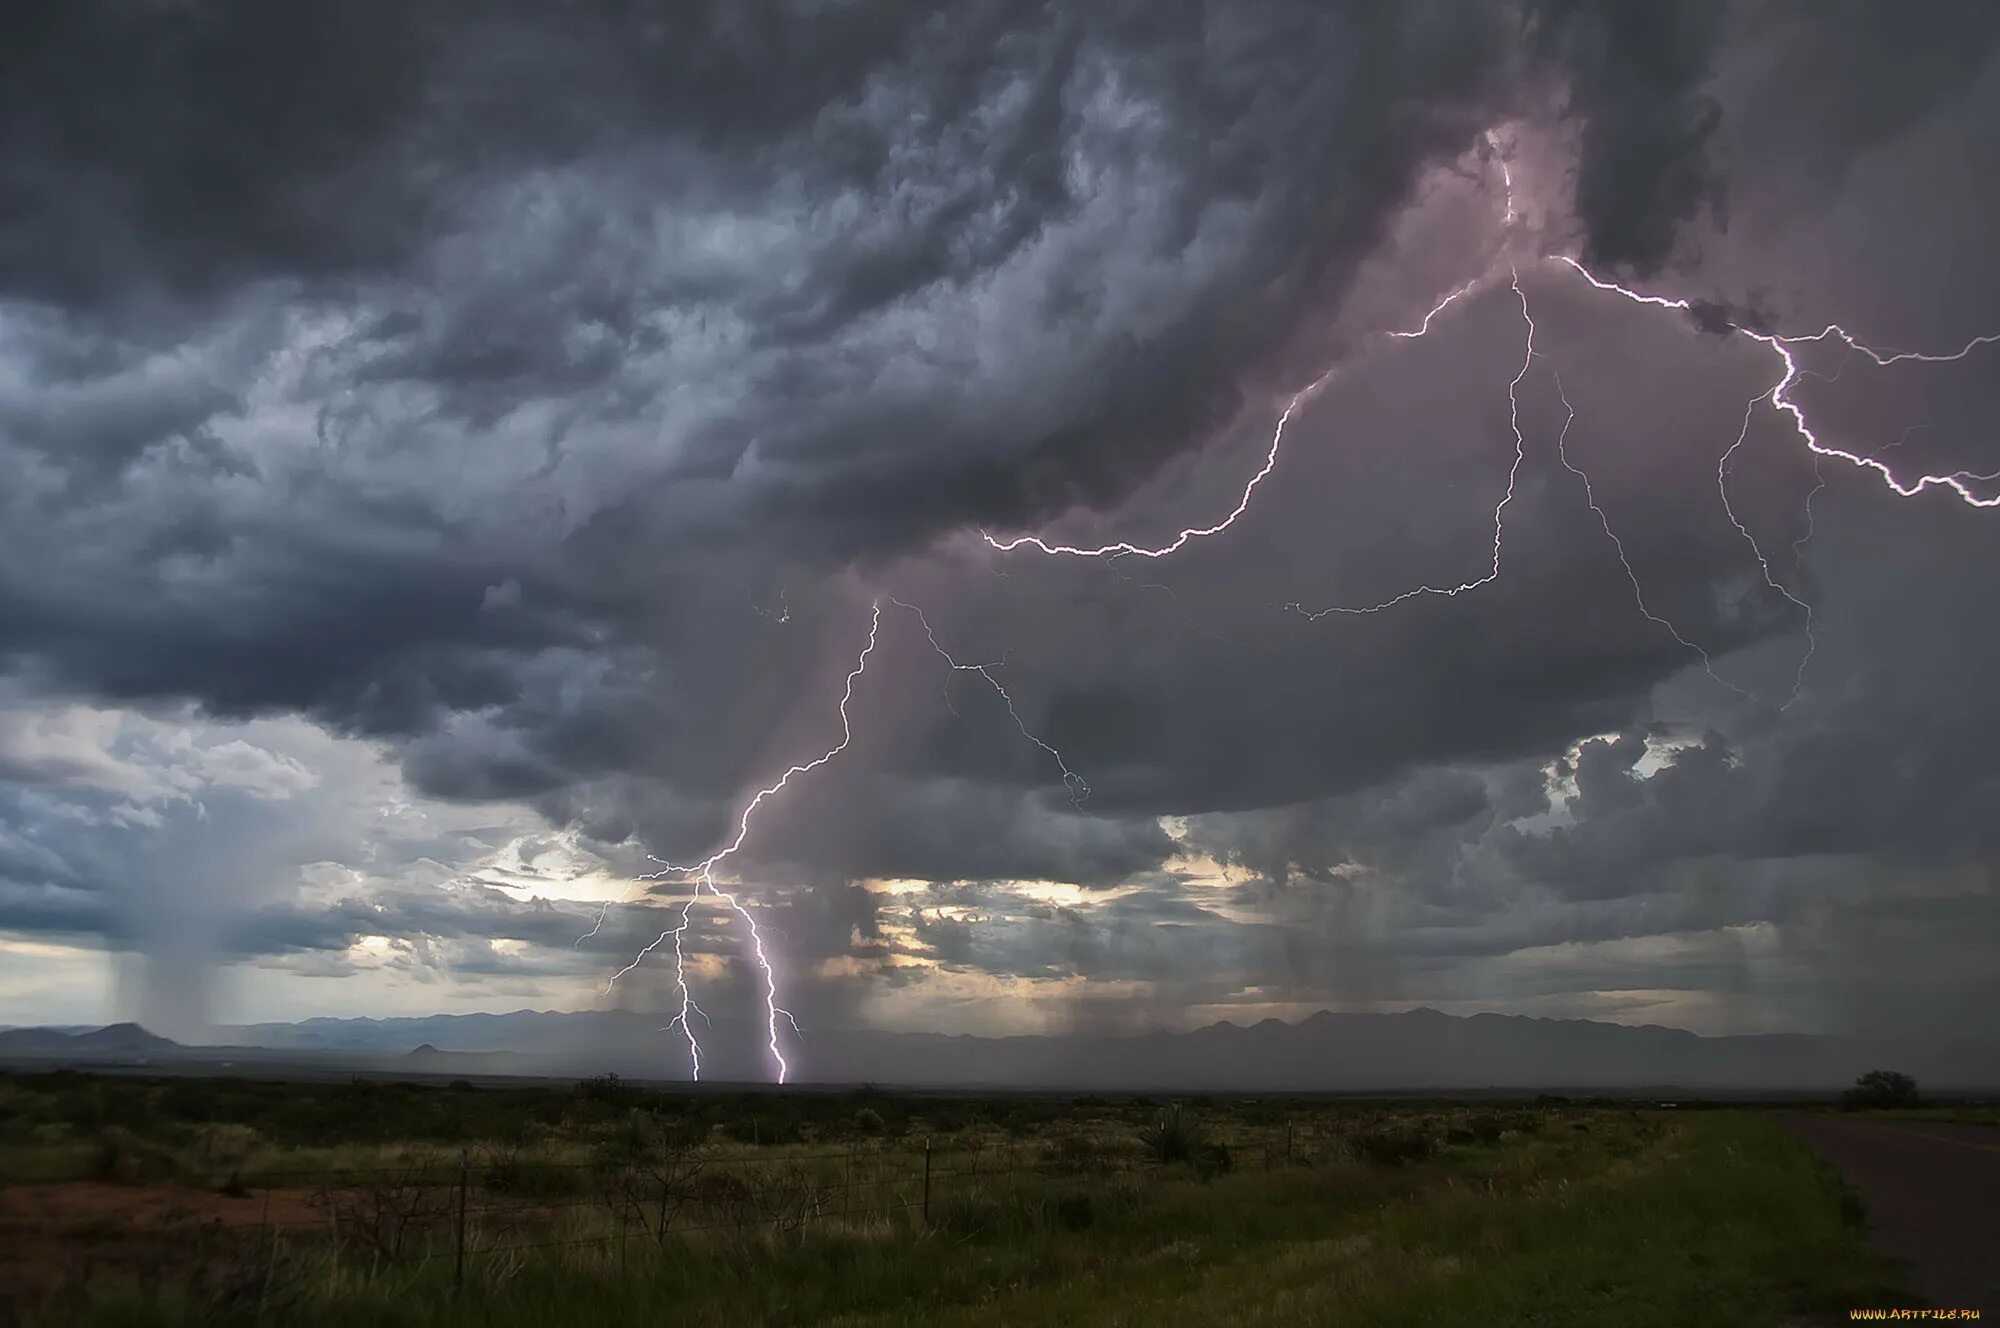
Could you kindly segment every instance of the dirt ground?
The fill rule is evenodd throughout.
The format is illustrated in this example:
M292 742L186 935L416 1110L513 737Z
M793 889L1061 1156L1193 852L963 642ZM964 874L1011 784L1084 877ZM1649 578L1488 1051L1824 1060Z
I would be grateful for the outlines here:
M192 1250L211 1249L217 1258L238 1258L265 1238L266 1227L284 1233L309 1233L329 1229L325 1205L313 1203L314 1191L301 1189L260 1190L237 1196L189 1187L74 1181L0 1187L0 1294L33 1298L71 1280L109 1271L142 1272L150 1265L171 1262L185 1266Z

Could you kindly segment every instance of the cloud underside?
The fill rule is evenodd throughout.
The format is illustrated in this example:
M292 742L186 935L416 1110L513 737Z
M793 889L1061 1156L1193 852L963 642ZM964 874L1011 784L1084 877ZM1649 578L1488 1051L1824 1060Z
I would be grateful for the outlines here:
M1921 26L1872 16L1866 43L1806 7L1267 3L1171 12L1148 5L565 9L47 7L0 59L0 303L0 925L8 934L394 980L444 972L510 991L582 991L678 914L678 896L642 894L579 949L600 900L659 858L692 861L731 836L746 793L840 740L836 702L881 595L921 605L939 646L991 675L946 667L915 614L887 601L846 751L770 804L728 875L757 900L800 981L858 1020L964 1007L988 981L1092 1010L1091 983L1135 1015L1377 998L1531 1002L1616 989L1734 995L1771 1023L1935 1017L1986 990L1969 946L1993 900L1993 739L1992 516L1812 461L1778 411L1754 408L1729 478L1732 522L1715 466L1776 371L1766 348L1595 292L1540 256L1559 252L1791 328L1872 316L1898 344L1959 344L2000 286L2000 265L1975 250L1978 173L1907 175L1993 148L1995 19L1983 5L1943 5ZM1992 470L1990 365L1882 371L1820 351L1806 395L1851 445L1925 468ZM1290 395L1333 365L1240 524L1165 559L996 554L979 530L1164 541L1231 510ZM1850 966L1869 933L1929 951L1950 992L1870 986ZM1494 581L1365 615L1301 616L1485 576L1519 429L1521 452ZM713 983L749 984L728 914L702 908L693 942ZM1393 340L1446 292L1478 279L1422 339ZM1504 154L1521 193L1511 232L1495 167Z

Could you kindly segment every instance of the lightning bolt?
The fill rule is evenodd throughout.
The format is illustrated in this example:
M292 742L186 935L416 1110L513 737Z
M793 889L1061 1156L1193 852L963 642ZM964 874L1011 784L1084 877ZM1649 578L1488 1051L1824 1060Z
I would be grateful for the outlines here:
M1319 393L1342 367L1337 363L1288 399L1277 420L1262 465L1250 476L1233 509L1213 525L1185 527L1167 544L1147 547L1124 540L1092 547L1050 543L1035 534L1019 535L1003 540L982 529L981 536L989 546L1003 553L1029 546L1045 554L1094 558L1113 558L1134 555L1155 559L1167 557L1195 540L1210 537L1230 528L1247 510L1255 492L1277 465L1287 427L1298 410ZM1426 314L1415 329L1385 333L1392 338L1413 339L1424 337L1438 315L1482 284L1484 277L1476 278L1448 292ZM1502 174L1505 202L1504 225L1511 229L1516 218L1512 174L1496 133L1488 131L1484 140L1496 155ZM1324 612L1374 612L1419 594L1455 594L1471 586L1451 590L1423 587L1380 605L1365 609L1337 609ZM1523 368L1532 357L1533 324L1529 318L1529 354ZM1520 292L1517 272L1512 284L1518 296ZM1525 319L1527 315L1526 296L1521 295ZM1511 498L1514 472L1510 472L1509 494ZM1499 535L1496 527L1496 575ZM1518 447L1515 471L1519 466Z
M867 641L846 678L838 710L843 733L838 744L816 758L791 766L772 784L759 790L742 809L734 838L701 862L684 866L663 862L660 870L637 877L640 881L656 880L668 875L689 875L698 882L694 894L683 907L680 924L661 933L604 984L606 993L672 936L676 955L676 981L683 1006L676 1020L688 1040L693 1078L699 1079L700 1046L687 1015L694 1007L686 980L682 942L695 898L704 890L722 901L744 921L754 958L762 973L769 1052L780 1084L786 1082L790 1070L779 1043L778 1022L781 1015L797 1028L794 1018L778 1004L776 974L754 916L736 895L715 884L714 870L743 848L757 811L769 799L784 790L794 778L811 773L844 752L854 739L849 709L857 682L864 673L879 636L881 608L879 599L873 602Z
M1772 349L1783 368L1779 380L1757 399L1767 400L1791 418L1798 436L1815 456L1837 459L1876 473L1891 491L1908 499L1930 488L1946 489L1974 508L2000 508L2000 494L1982 497L1967 486L1967 481L1988 483L1988 477L1966 471L1922 475L1905 484L1880 457L1848 451L1822 442L1803 408L1789 392L1805 373L1798 364L1793 348L1837 337L1850 351L1860 352L1881 368L1908 362L1939 364L1960 362L1980 348L2000 341L2000 333L1978 335L1952 352L1882 351L1865 344L1838 324L1828 324L1822 331L1809 335L1791 336L1762 332L1734 323L1730 329ZM1594 287L1640 304L1691 312L1691 301L1644 294L1596 276L1574 257L1559 255L1557 260L1569 266Z
M1816 483L1805 499L1806 532L1793 542L1793 573L1800 574L1804 545L1813 535L1812 499L1827 485L1820 461L1828 456L1874 472L1897 495L1910 498L1929 488L1946 489L1972 508L2000 508L2000 492L1983 497L1968 486L2000 481L2000 470L1986 475L1965 470L1902 481L1879 455L1901 445L1901 438L1868 456L1823 443L1792 390L1803 376L1823 377L1800 368L1795 348L1834 339L1883 368L1906 362L1937 364L1960 362L1982 347L2000 342L2000 334L1980 335L1953 352L1878 351L1834 323L1811 336L1787 336L1733 324L1729 328L1771 349L1782 369L1774 385L1748 402L1739 436L1717 461L1717 488L1729 519L1753 550L1767 585L1802 610L1807 643L1786 707L1797 700L1816 644L1812 606L1782 584L1753 534L1737 516L1727 486L1732 457L1743 447L1757 405L1766 401L1785 414L1813 457ZM756 792L741 812L733 839L701 862L682 867L667 863L638 881L679 874L694 879L694 890L682 907L678 924L663 931L605 984L606 992L672 937L681 1010L662 1031L680 1028L688 1042L692 1074L700 1078L700 1046L690 1016L708 1017L692 999L685 972L684 940L694 905L705 890L741 916L763 978L768 1048L781 1085L789 1074L777 1032L781 1015L799 1032L797 1020L778 1003L778 980L755 918L736 896L717 885L714 872L746 843L756 811L796 778L827 764L853 742L849 704L879 639L881 598L872 604L868 638L846 680L839 706L842 734L840 743L814 759L790 767L775 783ZM1004 539L979 531L988 546L1003 553L1029 546L1045 554L1114 560L1132 555L1157 560L1231 528L1247 511L1258 489L1277 467L1287 428L1299 410L1325 388L1341 366L1335 365L1292 395L1279 413L1260 466L1250 475L1232 509L1212 524L1185 527L1166 543L1148 546L1124 540L1093 546L1056 544L1029 533ZM1525 456L1525 438L1520 424L1518 390L1536 359L1535 325L1517 266L1510 266L1510 286L1520 302L1526 332L1523 363L1509 384L1510 426L1517 442L1505 492L1495 508L1491 570L1456 586L1421 585L1375 605L1306 611L1295 603L1284 607L1314 621L1330 614L1373 614L1422 595L1453 597L1497 580L1501 570L1506 515ZM1577 414L1553 365L1550 373L1567 415L1555 442L1559 460L1583 485L1584 494L1627 574L1639 612L1700 658L1709 677L1742 697L1750 694L1719 676L1707 652L1649 607L1627 551L1596 498L1589 476L1567 453L1567 438ZM1007 690L994 673L998 663L962 663L942 646L921 608L891 596L889 602L916 615L935 651L953 672L977 673L1002 700L1021 735L1052 758L1075 804L1091 792L1058 750L1029 729ZM1692 301L1643 293L1596 276L1574 257L1556 256L1594 287L1643 305L1692 313ZM1386 332L1397 339L1421 339L1447 309L1482 286L1482 276L1449 291L1413 329ZM1517 219L1510 168L1495 134L1488 135L1506 185L1505 226L1511 231ZM578 944L599 933L610 902ZM780 603L779 623L789 619L789 607Z
M1168 557L1192 541L1213 536L1231 527L1247 510L1255 492L1276 467L1287 427L1299 409L1317 395L1343 366L1336 364L1291 396L1277 419L1262 465L1249 478L1233 510L1212 525L1184 528L1167 544L1151 547L1122 541L1091 547L1049 543L1037 535L1019 535L1004 541L985 531L979 532L989 547L1007 553L1028 545L1046 554L1093 558L1139 556L1154 559ZM1477 285L1477 281L1453 290L1427 313L1417 330L1387 334L1407 339L1425 335L1433 318Z
M960 663L940 644L922 608L891 596L892 603L913 613L921 624L932 647L952 671L975 673L982 678L1002 701L1022 736L1053 759L1070 794L1072 803L1078 807L1091 793L1089 784L1068 766L1060 751L1030 730L1016 708L1015 702L1004 686L990 671L998 665L992 663L970 664Z
M1871 454L1856 453L1822 442L1802 405L1790 392L1807 373L1799 364L1793 348L1836 337L1849 352L1859 352L1881 368L1907 362L1938 364L1960 362L1980 348L2000 341L2000 334L1980 334L1951 352L1883 351L1866 344L1838 324L1829 324L1817 334L1795 336L1767 333L1732 323L1730 330L1770 348L1782 366L1778 381L1747 403L1742 427L1736 440L1718 461L1717 487L1729 520L1750 545L1767 585L1803 611L1806 646L1796 670L1791 693L1781 710L1798 701L1805 671L1817 646L1813 607L1782 584L1774 574L1766 555L1734 509L1727 486L1730 458L1743 446L1756 405L1766 401L1787 416L1814 459L1815 485L1805 499L1806 532L1793 542L1795 568L1802 562L1802 549L1813 533L1812 500L1826 484L1821 461L1830 457L1876 473L1890 490L1903 498L1913 497L1929 488L1943 488L1974 508L2000 507L2000 493L1983 497L1967 486L2000 478L2000 471L1988 476L1963 470L1946 474L1924 474L1904 483L1879 455L1903 444L1911 430ZM1596 276L1573 256L1558 256L1558 261L1571 268L1592 286L1639 304L1685 312L1693 311L1690 300L1646 294ZM1717 677L1705 652L1700 653L1710 677Z
M1309 612L1297 603L1286 604L1284 608L1313 622L1333 614L1361 615L1378 613L1412 599L1427 595L1450 598L1485 585L1497 579L1501 570L1505 510L1514 498L1517 478L1525 458L1525 441L1519 419L1518 389L1536 357L1534 346L1535 327L1526 296L1519 283L1518 270L1511 273L1510 285L1519 300L1526 330L1523 361L1519 370L1509 384L1510 424L1516 443L1514 460L1510 468L1505 492L1494 510L1494 533L1490 571L1483 576L1448 587L1423 584L1374 605L1363 607L1336 606ZM1431 321L1429 315L1418 333L1390 335L1421 335ZM1446 298L1447 304L1469 286Z
M1803 611L1806 646L1796 669L1791 694L1780 710L1785 710L1797 701L1802 690L1804 673L1817 646L1813 607L1785 587L1774 576L1769 561L1752 533L1739 517L1730 498L1727 483L1731 457L1744 445L1756 406L1766 400L1766 395L1760 394L1746 404L1742 426L1736 439L1722 454L1717 463L1717 488L1727 517L1748 544L1760 567L1765 584ZM1800 546L1810 535L1810 524L1807 534L1793 544L1796 561ZM1824 486L1823 475L1812 493ZM1807 513L1809 523L1811 494L1807 499ZM1816 469L1820 459L1815 455Z
M1704 648L1684 637L1671 621L1653 612L1646 603L1642 586L1621 539L1612 528L1607 515L1598 503L1588 474L1574 463L1567 451L1566 438L1576 412L1563 390L1559 373L1551 368L1559 398L1568 413L1557 447L1559 460L1564 467L1580 479L1589 509L1598 517L1605 534L1611 542L1633 590L1635 603L1641 616L1665 629L1676 642L1699 657L1708 676L1723 687L1747 699L1750 693L1723 678L1715 671L1712 659Z

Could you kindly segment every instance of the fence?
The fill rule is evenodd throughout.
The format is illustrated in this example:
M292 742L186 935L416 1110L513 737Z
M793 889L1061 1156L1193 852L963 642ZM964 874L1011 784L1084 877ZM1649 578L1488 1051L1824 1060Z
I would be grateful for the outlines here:
M948 1142L815 1151L781 1148L731 1155L658 1141L600 1150L591 1160L552 1160L526 1148L484 1148L421 1154L389 1166L219 1172L177 1178L204 1200L177 1230L201 1237L168 1251L193 1257L200 1246L275 1247L283 1240L320 1241L371 1264L440 1263L462 1284L468 1261L504 1253L594 1246L614 1250L622 1261L633 1242L665 1243L757 1229L779 1232L885 1224L916 1230L979 1221L979 1200L1051 1204L1089 1178L1168 1175L1132 1139L1076 1134L1015 1143ZM1311 1160L1325 1150L1325 1131L1288 1125L1258 1135L1229 1137L1224 1151L1189 1159L1212 1170L1231 1165L1271 1168Z

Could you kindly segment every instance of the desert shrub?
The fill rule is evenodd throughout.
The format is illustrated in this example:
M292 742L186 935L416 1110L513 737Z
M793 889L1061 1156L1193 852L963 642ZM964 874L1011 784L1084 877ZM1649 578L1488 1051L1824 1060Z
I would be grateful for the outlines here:
M633 1094L621 1077L615 1073L605 1073L577 1082L574 1090L576 1097L584 1102L601 1106L612 1106L626 1104Z
M1104 1172L1114 1168L1110 1152L1102 1142L1091 1136L1077 1131L1061 1135L1047 1143L1043 1154L1045 1163L1051 1170L1080 1174Z
M1359 1130L1348 1138L1349 1146L1359 1159L1378 1165L1406 1165L1427 1159L1437 1152L1438 1140L1428 1130L1412 1125L1378 1125Z
M1905 1108L1920 1106L1921 1101L1916 1082L1911 1076L1896 1071L1876 1070L1862 1075L1841 1097L1841 1106L1847 1110Z
M1198 1118L1184 1106L1177 1103L1162 1111L1138 1132L1139 1141L1153 1160L1164 1164L1193 1161L1207 1142L1206 1134Z
M1093 1225L1096 1220L1096 1205L1090 1193L1083 1191L1068 1191L1057 1196L1052 1206L1052 1213L1056 1224L1065 1230L1075 1231L1085 1229Z
M756 1114L740 1116L724 1121L721 1128L725 1136L737 1142L761 1146L773 1146L800 1143L804 1137L804 1128L797 1116Z
M1218 1141L1209 1141L1201 1144L1192 1159L1197 1174L1206 1179L1229 1173L1233 1168L1233 1158L1227 1146Z
M481 1170L480 1183L488 1192L523 1199L542 1199L568 1197L581 1192L588 1178L579 1167L562 1165L525 1155L514 1149L491 1154Z
M954 1195L935 1207L933 1225L938 1230L967 1239L984 1238L998 1233L1007 1222L1008 1214L1000 1203L984 1194Z
M140 1137L122 1125L107 1125L97 1131L88 1172L95 1178L126 1183L176 1178L184 1169L179 1159L169 1148Z
M206 1172L237 1172L253 1157L267 1149L267 1142L256 1128L239 1123L217 1122L197 1126L190 1133L185 1155L197 1169Z
M857 1133L865 1135L879 1135L884 1133L886 1126L881 1113L871 1107L863 1107L856 1111L853 1118L853 1128Z

